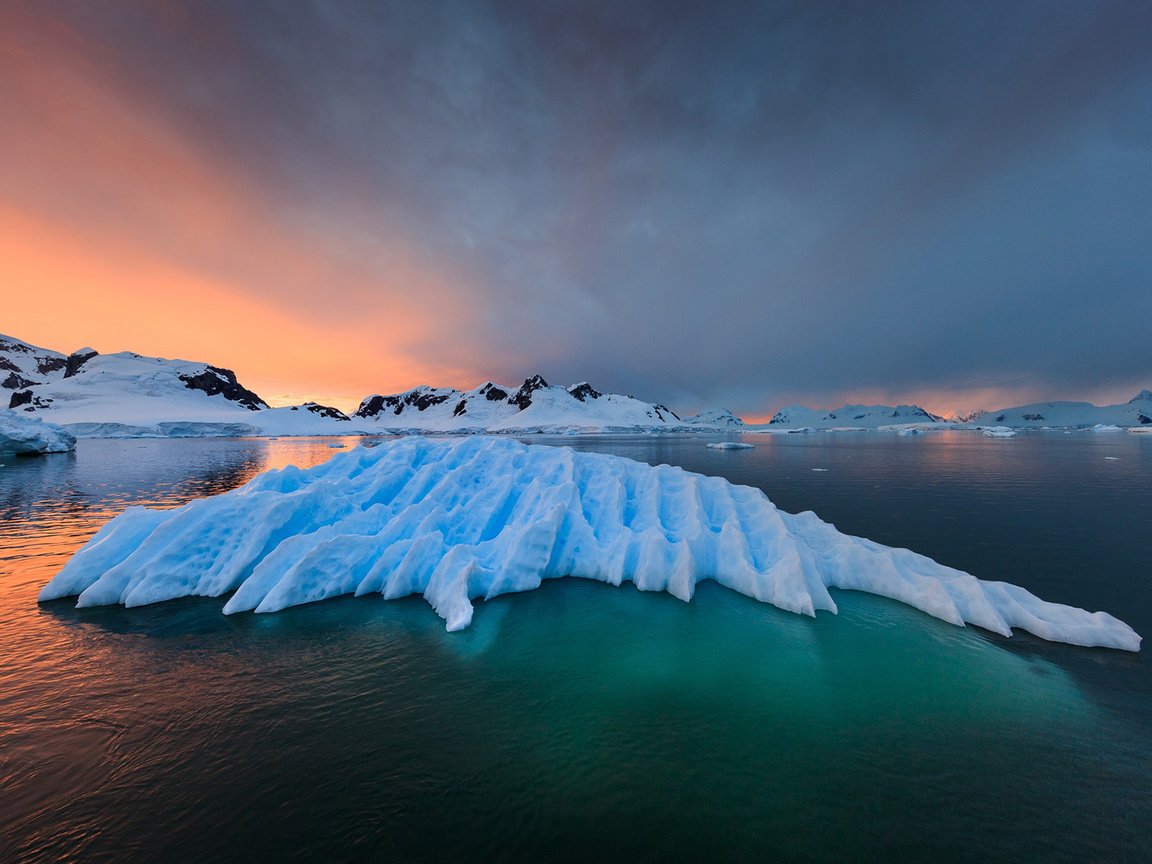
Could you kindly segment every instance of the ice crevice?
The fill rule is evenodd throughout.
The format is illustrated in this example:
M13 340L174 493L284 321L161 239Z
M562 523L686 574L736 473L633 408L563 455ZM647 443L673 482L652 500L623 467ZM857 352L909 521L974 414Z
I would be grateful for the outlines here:
M311 469L288 468L266 472L236 490L161 512L134 506L107 523L40 592L42 602L75 595L79 606L119 604L137 606L187 596L229 596L223 612L269 612L341 595L423 596L451 631L470 625L474 600L537 588L545 578L575 577L669 593L688 602L699 581L710 579L749 597L803 615L838 611L829 589L858 590L897 600L956 625L973 624L1008 637L1018 627L1048 640L1137 651L1142 638L1113 615L1047 602L1012 584L984 581L919 554L844 534L812 513L789 514L777 509L761 491L664 465L654 467L625 458L497 438L432 439L413 437L342 453Z

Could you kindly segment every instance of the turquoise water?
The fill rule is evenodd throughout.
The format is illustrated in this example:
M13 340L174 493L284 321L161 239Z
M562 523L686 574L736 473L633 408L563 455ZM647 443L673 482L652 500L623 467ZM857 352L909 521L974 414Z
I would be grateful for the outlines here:
M168 506L233 487L264 467L328 459L327 441L82 441L76 456L6 461L0 477L0 859L34 861L403 860L1152 861L1152 677L1143 656L1049 644L1021 633L1009 640L943 623L895 603L847 591L836 595L841 614L803 619L705 583L692 602L569 579L481 605L470 630L450 635L422 600L342 599L265 616L221 616L217 600L189 600L130 610L36 606L35 593L85 537L127 503ZM751 436L753 451L712 451L702 438L586 438L562 443L690 468L762 487L784 510L812 509L844 530L925 553L983 577L1011 579L1049 599L1111 610L1145 635L1152 633L1147 528L1152 506L1152 441L1122 434L1030 435L997 442L961 432L906 439L879 435Z

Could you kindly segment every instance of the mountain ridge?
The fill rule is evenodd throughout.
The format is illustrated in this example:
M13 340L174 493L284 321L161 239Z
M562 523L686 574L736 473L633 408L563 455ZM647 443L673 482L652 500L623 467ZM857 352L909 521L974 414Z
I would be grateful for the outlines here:
M419 432L471 433L484 432L714 431L743 425L731 412L717 410L697 418L682 418L664 405L599 391L586 381L566 387L551 385L539 374L526 378L518 388L489 381L469 391L422 386L400 393L366 396L352 415L318 403L272 408L256 393L243 385L232 370L204 362L144 356L128 351L104 355L88 347L67 355L0 335L0 369L9 373L0 383L10 394L7 408L43 416L72 427L84 437L126 437L162 435L237 434L377 434Z

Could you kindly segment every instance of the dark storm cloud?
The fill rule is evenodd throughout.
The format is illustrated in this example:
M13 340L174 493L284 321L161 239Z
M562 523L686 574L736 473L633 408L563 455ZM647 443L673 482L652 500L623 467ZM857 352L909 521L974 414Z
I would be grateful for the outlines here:
M776 406L785 393L820 402L861 391L921 392L935 388L1016 387L1075 397L1152 381L1145 325L1152 317L1152 11L1148 3L358 3L318 2L144 4L128 12L88 3L59 7L72 25L100 36L123 61L123 74L150 91L154 110L171 112L261 182L287 220L352 256L387 258L391 243L413 244L458 275L458 301L472 320L429 339L419 350L509 382L531 372L682 403L719 402L747 411ZM342 297L350 313L374 308L370 296Z

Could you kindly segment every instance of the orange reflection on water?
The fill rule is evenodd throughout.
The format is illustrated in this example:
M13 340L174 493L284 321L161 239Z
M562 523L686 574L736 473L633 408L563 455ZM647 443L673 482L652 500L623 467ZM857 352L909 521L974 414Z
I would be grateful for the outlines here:
M242 439L170 442L163 439L84 441L76 453L34 458L0 455L0 636L0 655L11 661L21 655L22 633L45 625L43 610L35 603L39 590L98 529L130 505L166 509L237 488L262 471L292 465L308 468L361 443L360 438L295 438L287 439Z
M291 464L308 468L360 443L359 439L261 439L82 441L76 453L34 458L0 454L0 742L0 807L7 825L57 824L74 804L74 790L85 789L94 795L161 756L137 720L171 715L182 727L168 730L178 740L194 726L202 740L225 732L242 708L243 694L217 692L236 677L220 674L220 656L205 664L193 641L175 655L181 658L180 689L126 688L126 682L143 681L155 674L156 657L146 644L133 653L122 650L124 635L141 630L163 640L166 628L164 608L117 609L114 617L102 609L74 610L71 599L39 606L38 591L101 526L129 506L170 508L238 487L262 471ZM198 612L208 628L228 627L216 604L206 603Z

